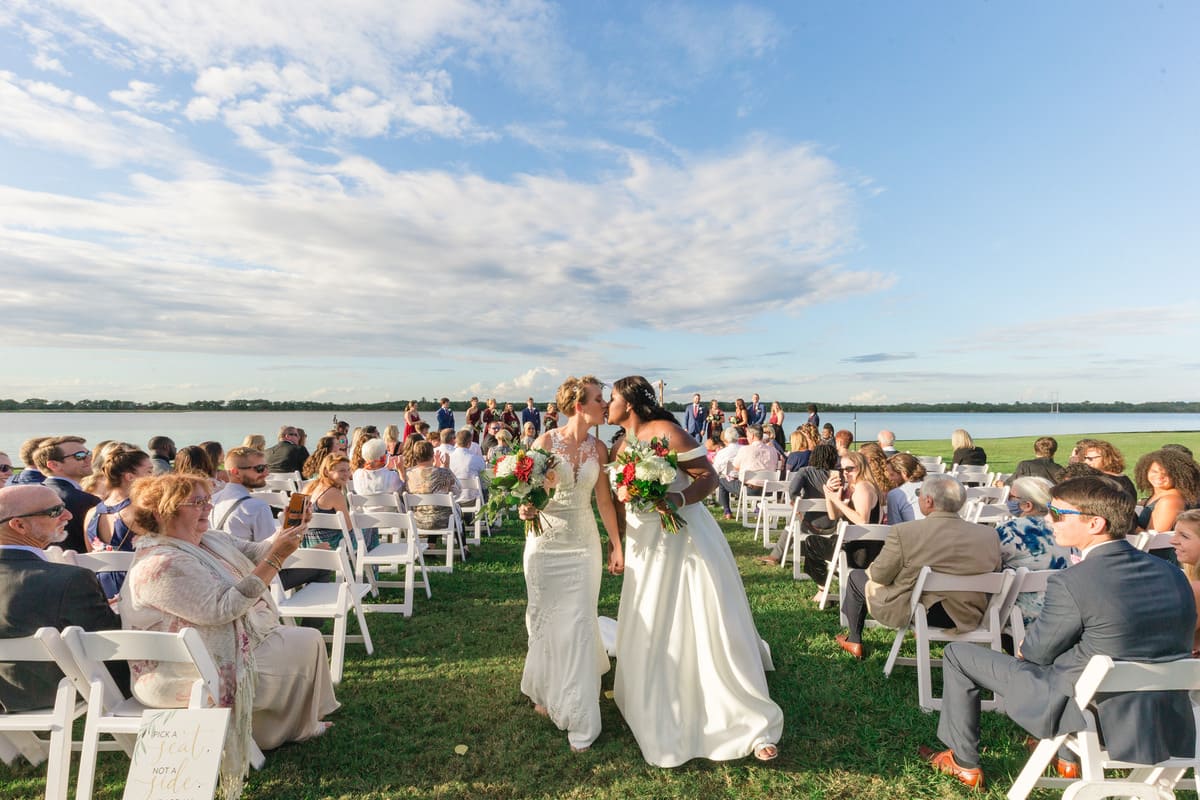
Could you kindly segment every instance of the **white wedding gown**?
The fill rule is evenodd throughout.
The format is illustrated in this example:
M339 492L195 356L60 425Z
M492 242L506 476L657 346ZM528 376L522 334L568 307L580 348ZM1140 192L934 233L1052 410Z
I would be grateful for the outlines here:
M679 510L686 524L677 535L663 531L658 513L641 514L626 506L625 570L617 624L614 699L634 734L647 763L671 768L698 757L715 760L744 758L760 745L778 743L783 728L783 711L770 699L764 669L774 669L755 627L740 575L728 542L711 513L701 504L690 504ZM680 469L670 490L682 491L691 481ZM705 457L703 446L679 455L680 462Z
M601 545L592 505L594 489L602 465L596 454L596 439L590 436L580 451L587 454L577 467L571 463L559 429L550 431L551 452L559 456L559 482L555 494L543 512L543 533L526 537L524 564L528 601L527 613L528 651L520 690L548 711L551 720L567 733L571 747L587 748L601 732L600 701L601 675L609 669L609 661L601 642L597 611L602 569Z

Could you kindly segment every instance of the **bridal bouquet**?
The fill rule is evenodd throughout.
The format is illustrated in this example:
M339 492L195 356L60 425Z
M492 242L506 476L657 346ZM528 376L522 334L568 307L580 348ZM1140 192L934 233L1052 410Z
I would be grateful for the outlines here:
M653 438L647 442L628 440L625 448L607 468L612 488L626 487L630 499L627 503L640 512L657 511L661 517L663 529L670 533L678 533L680 528L686 524L673 505L668 503L663 506L669 487L675 478L678 464L677 453L669 449L666 439Z
M488 502L485 507L485 512L489 517L508 509L515 509L522 505L533 505L539 512L536 518L526 521L526 534L540 534L543 529L540 511L545 508L553 493L553 489L546 486L547 476L559 462L556 456L542 449L530 448L522 448L504 456L495 464L495 474L490 483Z

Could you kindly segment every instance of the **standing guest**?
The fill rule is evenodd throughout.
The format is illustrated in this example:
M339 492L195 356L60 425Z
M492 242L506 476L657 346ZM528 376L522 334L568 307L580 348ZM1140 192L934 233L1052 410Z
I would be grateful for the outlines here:
M408 401L404 416L403 440L407 440L416 430L416 426L421 420L419 414L417 401Z
M546 432L557 428L559 424L559 412L556 403L548 402L544 415L544 424Z
M403 446L398 426L394 424L390 424L385 427L383 437L386 449L386 452L389 457L396 457L401 455Z
M436 413L436 419L439 433L447 429L454 430L455 426L453 411L450 406L450 402L448 398L444 397L440 399L440 406Z
M975 445L969 433L965 430L960 428L953 432L951 442L954 449L952 459L952 465L956 466L960 464L972 466L986 466L988 462L985 450Z
M120 621L110 608L94 573L86 568L49 562L42 551L63 540L71 514L53 489L38 485L20 485L0 488L0 639L26 637L45 625L58 629L76 625L90 631L120 629ZM64 674L51 662L0 663L0 713L12 713L53 707L58 685ZM113 676L127 685L128 677L126 673Z
M1200 576L1197 568L1200 563L1200 509L1191 509L1181 513L1176 520L1174 533L1171 541L1178 561L1188 579L1197 607L1200 608ZM1200 657L1200 623L1198 623L1193 638L1192 658Z
M301 491L312 497L312 509L314 513L337 513L342 515L347 531L352 527L346 495L346 490L352 479L352 472L348 457L339 453L331 453L322 460L316 479ZM304 547L318 547L322 544L327 544L330 549L336 549L342 543L343 533L340 529L310 527L304 534Z
M460 430L456 436L456 448L450 455L447 466L461 484L465 485L466 480L477 479L486 467L486 463L483 457L471 449L472 443L469 430ZM469 502L478 496L478 492L473 489L462 494L462 500Z
M466 411L466 424L472 433L473 442L478 443L482 424L482 409L479 405L479 401L477 396L472 396L469 401L469 405Z
M1120 451L1108 441L1093 439L1082 439L1077 442L1072 457L1072 461L1077 461L1098 470L1117 481L1123 490L1136 502L1137 488L1131 479L1124 474L1125 460Z
M542 422L540 410L535 406L533 397L527 398L527 406L521 411L521 421L523 429L528 423L533 425L535 437L540 435Z
M1142 502L1143 509L1137 517L1137 526L1140 530L1161 531L1173 530L1176 518L1182 511L1195 505L1200 494L1200 469L1191 457L1176 449L1165 448L1142 455L1135 467L1136 486L1148 495Z
M731 493L740 493L740 484L738 478L738 471L733 461L744 446L738 442L738 435L735 428L729 427L722 432L721 437L725 444L713 458L713 467L718 479L718 497L724 512L724 519L728 520L733 518L730 502Z
M819 429L821 426L820 419L817 406L814 404L808 404L807 407L808 416L806 422Z
M743 398L736 398L735 403L735 408L730 417L730 424L738 431L739 441L745 445L746 433L746 429L749 424L749 414L745 402Z
M861 636L867 613L887 627L900 629L912 615L912 595L922 569L927 566L940 573L970 575L994 571L1000 568L1000 547L994 531L989 527L964 521L957 514L966 501L966 489L952 475L936 474L927 476L922 484L919 500L924 519L892 526L878 555L867 570L850 570L844 600L843 612L848 622L848 634L837 634L835 639L841 648L859 660L864 656ZM989 601L985 592L964 592L926 594L921 597L931 626L969 631L978 627Z
M232 709L223 755L221 783L224 797L239 797L253 742L264 750L322 735L330 726L321 718L337 709L324 645L319 630L281 625L266 588L301 540L304 526L286 529L265 543L248 543L208 529L211 500L205 480L194 475L168 475L142 479L135 485L130 510L141 541L119 605L123 626L136 630L175 632L185 627L194 627L214 662L220 682L219 704ZM196 677L193 667L147 660L132 663L134 697L150 707L182 706Z
M336 436L326 435L318 439L315 449L302 465L301 476L305 479L311 479L316 477L326 456L337 452L337 443Z
M63 501L71 515L67 525L67 535L62 544L62 548L82 553L89 552L83 524L87 513L100 502L100 498L82 490L79 481L91 472L92 468L90 451L84 446L85 440L77 436L61 436L44 439L33 455L35 465L46 477L43 485L52 488Z
M759 393L753 393L750 404L746 407L747 413L747 425L762 425L766 420L766 407L760 402Z
M706 416L706 412L701 402L701 397L700 393L695 393L692 398L692 403L686 408L684 419L685 423L684 427L688 434L699 441L704 436L704 424Z
M243 439L242 447L264 451L266 450L266 438L261 434L249 434Z
M881 430L877 436L877 441L885 456L890 458L898 452L894 445L895 443L895 436L893 432L889 430Z
M777 442L781 442L784 438L783 423L785 414L779 402L773 401L770 407L770 412L766 422L775 432L775 438Z
M7 453L0 452L0 487L9 485L13 477L13 467L12 462Z
M1017 647L1017 658L971 644L949 643L943 657L943 698L937 736L949 749L937 753L922 747L919 754L935 768L972 787L983 788L979 752L980 688L1005 697L1004 713L1035 737L1046 738L1084 729L1085 717L1072 700L1075 684L1093 655L1105 655L1117 661L1162 662L1186 658L1192 650L1197 612L1191 587L1179 568L1133 548L1126 540L1135 501L1104 478L1086 477L1062 482L1053 488L1048 509L1057 545L1079 549L1083 560L1049 578L1042 612ZM1099 727L1105 734L1105 747L1113 760L1155 765L1171 756L1193 757L1196 748L1191 704L1186 691L1101 695L1095 702ZM1079 765L1060 757L1056 765L1060 776L1079 778Z
M1035 440L1033 447L1035 458L1019 462L1009 480L1010 484L1021 477L1040 477L1048 480L1051 484L1059 482L1062 478L1064 468L1053 460L1058 446L1056 439L1048 436L1043 436Z
M89 511L85 523L85 532L90 550L96 551L115 551L134 552L135 536L121 514L129 504L132 484L137 480L151 475L152 469L148 454L134 447L119 446L115 449L110 450L102 466L107 493L103 500ZM98 579L107 599L118 596L126 576L125 572L103 572L98 574Z
M1070 548L1055 544L1053 528L1046 520L1053 484L1046 478L1027 476L1018 479L1011 484L1008 503L1011 510L1015 510L1014 518L996 526L996 530L1001 550L1002 568L1015 570L1024 567L1032 571L1065 569L1070 565L1072 553ZM1021 592L1016 601L1021 611L1024 623L1027 628L1040 615L1043 604L1044 592Z
M511 403L506 403L500 417L502 425L510 434L514 439L519 435L519 421Z
M225 467L230 480L212 496L213 506L210 516L210 524L213 529L222 530L235 538L250 542L264 542L276 533L277 525L270 506L262 499L252 496L250 492L264 488L266 482L268 469L263 451L245 447L238 447L230 450L226 456Z
M364 460L364 465L353 473L352 483L356 494L362 495L399 492L403 491L403 485L397 472L387 467L389 459L386 441L379 439L370 439L362 444L361 453ZM470 431L465 431L468 444L470 440Z
M718 400L714 398L710 401L706 423L707 426L706 431L709 436L717 436L722 434L724 424L725 416L723 411L720 407Z
M499 413L497 410L497 402L495 398L489 398L486 402L486 406L481 414L481 422L485 429L491 423L499 420Z
M913 455L906 453L897 453L887 459L887 466L891 474L894 487L887 492L886 506L888 523L893 525L924 518L918 502L918 492L927 472L924 467Z
M266 463L270 472L275 473L289 473L302 471L305 464L306 458L302 449L299 444L299 432L295 426L285 425L280 428L277 443L265 451Z
M832 468L839 462L836 451L832 445L814 445L808 464L790 475L788 480L790 497L808 499L824 499L824 485L828 479ZM813 536L824 536L835 524L824 511L811 511L804 513L801 519L801 531L805 534ZM777 566L782 563L784 548L787 544L789 536L779 536L770 554L757 559L760 563ZM796 544L793 558L800 552L800 545Z
M160 435L151 438L148 443L148 449L151 455L152 467L156 476L172 471L172 462L176 454L176 445L170 437Z
M219 490L228 480L228 476L224 466L224 450L221 444L216 441L209 440L201 443L199 446L204 449L214 467L214 478Z
M11 480L14 485L39 484L45 480L43 473L34 466L33 454L49 437L34 437L23 442L19 450L19 456L24 469Z

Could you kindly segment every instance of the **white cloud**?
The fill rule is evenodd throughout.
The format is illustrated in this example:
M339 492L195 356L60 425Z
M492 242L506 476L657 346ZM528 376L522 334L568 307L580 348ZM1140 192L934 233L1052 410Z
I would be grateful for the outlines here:
M126 90L114 90L109 93L109 98L136 111L154 113L172 111L178 107L178 102L174 100L163 102L155 99L160 87L148 82L131 79Z
M728 63L762 58L776 47L781 37L781 24L770 10L746 4L738 4L724 10L699 7L681 2L654 4L647 6L644 13L645 22L657 33L656 38L684 50L694 70L707 71Z
M564 380L562 371L554 367L538 366L512 378L493 384L475 383L459 393L464 397L475 396L505 398L530 396L537 397L551 397Z

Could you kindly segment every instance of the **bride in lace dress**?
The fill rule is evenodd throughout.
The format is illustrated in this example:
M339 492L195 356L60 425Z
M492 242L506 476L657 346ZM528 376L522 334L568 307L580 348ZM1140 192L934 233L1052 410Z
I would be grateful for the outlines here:
M610 543L609 571L619 575L624 569L615 509L604 468L607 450L587 429L603 423L606 408L602 385L595 377L568 378L559 389L556 398L559 411L568 417L566 423L541 435L534 445L558 456L556 493L543 512L543 532L526 538L524 565L528 599L527 615L528 651L520 690L532 700L536 711L549 717L559 728L568 732L568 742L574 751L586 750L601 732L600 704L601 676L610 666L601 640L597 612L602 567L601 546L592 503L594 496ZM529 518L531 509L522 507L521 518Z
M656 401L651 385L638 375L616 381L608 413L608 423L624 427L627 440L665 439L678 456L679 467L666 498L686 524L676 533L664 532L658 512L641 513L626 505L625 570L617 624L614 699L636 738L647 763L671 768L698 757L722 761L753 755L764 762L776 758L783 725L783 711L770 699L764 670L774 668L756 629L737 565L723 532L701 501L717 487L716 475L700 447ZM626 501L625 488L620 487L617 500Z

